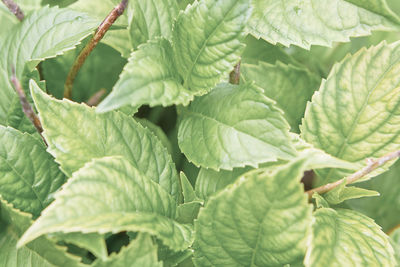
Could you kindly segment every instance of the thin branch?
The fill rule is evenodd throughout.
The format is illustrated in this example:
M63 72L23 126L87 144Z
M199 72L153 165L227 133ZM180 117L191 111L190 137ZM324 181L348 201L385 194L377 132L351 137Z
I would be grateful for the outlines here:
M240 70L241 62L239 61L235 66L233 70L230 74L229 81L232 84L239 84L240 80Z
M333 183L331 183L306 191L308 195L309 199L311 199L313 194L315 193L322 194L332 190L342 184L345 180L346 184L351 184L362 178L376 169L381 166L390 161L399 157L400 157L400 150L393 152L375 160L370 160L367 165L367 166L360 170L347 177L337 181Z
M12 13L16 16L19 21L22 21L24 18L24 14L20 7L12 0L2 0L2 1Z
M20 82L16 76L14 68L12 68L12 72L11 81L14 87L14 88L18 95L22 106L22 109L24 113L30 120L37 130L42 137L46 145L47 145L46 141L45 140L41 134L43 130L41 123L38 117L34 111L32 107L28 101L25 93Z
M72 90L74 81L80 69L91 52L97 45L104 36L109 29L119 16L121 16L126 8L128 0L122 0L120 4L119 4L114 8L100 25L92 38L89 42L83 49L78 56L70 70L67 77L64 88L64 97L70 99L71 99L72 95Z
M400 224L392 228L388 231L385 233L389 236L395 232L396 230L400 229Z
M104 88L100 90L91 96L87 102L86 102L88 106L97 106L100 102L101 99L103 95L107 92Z

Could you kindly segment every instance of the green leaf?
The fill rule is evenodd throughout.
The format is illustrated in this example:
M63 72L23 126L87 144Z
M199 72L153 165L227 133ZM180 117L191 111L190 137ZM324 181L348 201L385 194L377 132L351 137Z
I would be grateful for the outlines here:
M299 132L299 126L303 117L307 102L310 100L314 91L318 89L320 82L320 78L303 68L295 67L292 65L286 65L278 62L274 65L262 62L260 61L258 65L242 64L241 69L241 77L246 81L254 81L257 86L263 89L265 95L277 102L277 106L283 110L285 117L291 126L291 130L295 132Z
M44 234L61 232L65 233L76 232L91 233L95 232L101 233L128 231L138 231L155 235L162 240L164 244L175 250L181 250L187 248L192 243L191 229L174 221L176 213L176 200L152 180L139 172L134 165L121 157L107 157L109 158L96 159L86 165L78 171L74 173L62 190L55 195L55 201L50 205L24 234L20 240L19 245L25 244Z
M184 173L185 172L181 172L180 174L180 178L182 189L182 191L184 199L184 203L188 203L194 201L195 201L198 199L194 190L191 184L188 179Z
M330 154L338 158L357 163L362 167L365 163L366 158L377 158L400 148L400 123L399 119L400 113L400 43L387 44L384 42L379 45L368 49L362 49L352 56L348 56L341 62L334 66L327 80L323 82L319 91L314 94L312 102L308 104L301 129L303 138L308 142ZM344 174L337 170L330 170L319 175L327 182L341 178L349 173Z
M118 254L112 254L108 259L104 261L98 260L91 266L96 267L126 267L128 266L133 267L161 267L164 265L160 262L158 262L157 255L157 245L153 244L152 240L150 236L146 234L139 234L137 238L130 243L127 247L122 248Z
M118 79L121 72L126 62L116 50L102 43L99 43L86 60L75 79L72 94L72 100L79 102L86 101L97 92L102 89L106 89L109 93ZM46 87L48 92L58 99L62 99L64 92L64 84L71 67L86 42L84 42L75 49L64 54L64 55L44 61L41 65L41 72L42 76L46 81Z
M215 171L211 169L201 168L197 177L195 187L196 193L201 199L208 200L210 196L215 194L228 185L234 183L241 175L252 169L249 167L244 168L235 168L230 171L225 170Z
M193 94L182 86L180 77L175 68L171 45L168 40L162 39L157 39L141 45L137 51L133 52L119 79L110 95L102 101L98 108L98 112L104 112L121 107L128 104L136 107L145 104L152 106L161 105L166 106L174 104L182 104L187 105L193 98Z
M339 186L330 191L325 194L324 193L324 198L331 204L336 205L341 203L345 201L346 200L367 197L379 196L379 192L378 192L357 187L352 187L354 186L348 187L346 186L346 182L342 182Z
M279 109L275 108L274 104L271 100L264 96L250 84L239 85L221 84L207 95L195 99L190 106L181 110L178 136L179 146L188 159L197 165L217 170L222 169L231 169L235 167L242 167L247 165L256 166L260 163L292 158L296 153L291 144L288 133L288 125Z
M354 211L341 209L335 210L328 208L323 208L318 210L314 213L315 219L313 226L313 238L305 259L305 265L314 267L325 266L352 266L356 267L373 266L394 266L395 262L393 249L390 244L387 236L382 232L380 227L367 217Z
M245 179L240 179L236 182L210 199L205 208L201 209L198 219L195 223L195 256L194 261L197 266L278 266L295 262L304 255L311 223L311 213L312 209L308 202L302 186L299 182L305 169L305 160L300 160L286 165L274 172L261 172L254 175L250 175Z
M164 37L167 39L171 39L172 35L172 29L173 23L179 11L178 5L176 0L133 0L129 2L127 11L128 15L129 26L128 28L133 48L136 49L139 45L155 38L156 37Z
M184 82L184 86L196 94L200 95L205 93L212 89L216 84L222 82L240 59L240 55L244 48L243 40L245 35L243 31L251 11L249 0L224 0L220 1L208 0L204 0L199 2L196 1L177 17L173 32L173 45L176 62L176 67Z
M23 81L26 72L31 72L39 62L46 58L53 57L66 51L71 49L92 32L95 27L97 22L84 14L66 9L44 7L28 15L23 21L12 28L9 35L0 37L0 45L1 49L0 56L0 124L8 126L17 119L20 122L25 115L22 112L18 97L10 81L12 73L12 67L14 67L19 80Z
M44 144L28 134L24 134L12 128L0 126L0 166L2 166L0 170L0 194L3 199L10 203L16 208L20 210L31 214L35 217L39 216L41 211L53 201L52 194L61 187L66 180L65 176L59 169L52 156L46 152Z
M369 10L377 14L379 14L391 20L396 23L400 23L400 19L399 16L394 13L390 8L386 0L346 0L346 1L354 4L367 10Z
M60 164L63 171L69 175L81 168L85 164L95 158L118 155L123 156L138 168L141 173L158 183L176 199L179 194L179 179L173 162L165 147L149 130L144 128L132 118L119 112L112 112L104 114L97 114L95 109L82 104L73 103L67 100L55 100L40 90L32 80L31 85L32 94L44 129L43 134L49 145L48 151L53 155Z
M89 250L95 256L103 260L107 258L108 254L104 236L96 233L83 234L80 232L76 232L74 233L57 233L51 236L51 237L57 241L61 241L65 242L69 244L73 244L81 248Z
M15 267L27 266L38 267L56 267L60 266L77 267L83 267L84 265L79 262L80 259L67 253L65 248L55 245L54 243L43 237L36 240L27 245L17 249L17 242L22 233L28 228L31 223L31 215L20 211L16 209L10 204L0 198L0 266Z
M309 50L311 45L316 45L331 46L333 42L346 42L350 41L349 37L370 35L372 30L393 30L398 29L399 20L394 23L389 19L372 10L368 10L344 0L307 0L303 1L293 0L253 0L253 12L248 24L248 31L257 38L262 38L273 44L280 43L286 46L293 44ZM354 0L351 2L370 2L372 1ZM373 2L383 2L383 0L377 0Z
M110 29L107 33L102 40L102 42L110 46L116 50L120 52L123 57L128 58L132 50L129 34L127 29L128 21L127 16L125 11L117 20L112 26L118 29ZM68 7L74 10L87 13L99 20L99 22L104 20L106 17L117 4L121 2L120 0L104 0L100 1L84 0L79 0Z
M381 193L379 197L354 200L346 202L351 208L359 211L372 218L382 227L384 231L388 231L394 227L400 224L400 182L400 161L397 161L388 171L371 180L358 184L358 186L371 190L375 190Z
M396 267L397 266L400 266L400 228L396 230L391 234L390 235L391 239L390 240L395 252L395 256L397 263Z
M253 168L247 167L245 168L235 168L230 171L223 170L215 171L211 169L201 168L196 180L196 194L201 198L205 200L209 199L209 197L224 188L233 183L241 176ZM352 170L358 170L356 165L333 157L307 143L296 134L291 133L290 135L294 146L298 154L297 159L301 158L306 159L306 170L331 167L332 168L344 168ZM280 161L261 164L260 167L265 170L268 169L272 170L287 163L287 161L279 160Z

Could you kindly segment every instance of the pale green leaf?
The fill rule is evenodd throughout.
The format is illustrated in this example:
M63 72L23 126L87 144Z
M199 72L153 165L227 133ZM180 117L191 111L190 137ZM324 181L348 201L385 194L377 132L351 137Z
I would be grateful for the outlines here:
M397 266L400 266L400 228L399 228L393 232L390 236L391 243L393 247L395 252L395 256L397 263L396 267Z
M253 12L248 24L248 31L256 37L265 39L273 44L280 43L286 46L293 44L308 49L313 45L331 46L333 42L346 42L350 41L349 37L364 36L370 34L372 30L391 30L398 29L398 25L394 23L389 19L381 15L360 7L345 0L306 0L302 1L294 0L253 0ZM360 0L353 0L353 2L368 2Z
M384 231L388 231L394 227L400 224L400 161L397 161L388 171L371 180L358 184L358 186L371 190L377 190L381 195L378 197L355 200L346 202L351 208L359 211L372 218L382 227Z
M251 35L247 35L245 41L246 47L242 55L242 63L257 64L261 61L269 63L274 64L278 61L282 62L286 64L298 65L302 66L298 62L285 52L283 48L277 45L273 45L269 43L262 39L257 39Z
M191 229L174 221L176 214L176 200L158 184L138 171L135 166L121 157L109 157L100 159L95 159L76 172L55 196L55 201L48 207L27 231L19 241L19 245L25 244L44 234L61 232L65 233L76 232L90 233L94 232L101 233L127 231L140 231L155 235L166 245L175 250L186 249L191 243Z
M171 155L173 152L172 146L170 141L164 132L162 128L157 125L146 119L139 118L135 117L135 120L141 124L144 127L150 130L162 143L168 150L168 151Z
M400 19L399 16L394 13L390 8L386 0L346 0L346 1L354 4L360 7L364 8L382 16L386 17L396 23L400 23Z
M32 81L31 86L32 93L44 130L43 134L49 145L48 150L60 164L62 169L69 175L81 168L85 164L95 158L118 155L123 156L138 168L140 172L158 183L176 199L179 193L179 179L173 162L167 150L162 144L149 130L144 128L132 118L119 112L112 112L104 114L97 114L95 109L82 104L73 103L67 100L55 100L37 88L36 84Z
M183 224L193 224L193 221L197 218L199 210L201 206L201 202L199 201L194 201L192 202L184 203L178 206L177 211L176 221Z
M320 195L317 193L313 193L312 197L315 201L316 207L319 208L329 208L330 206L328 202Z
M188 179L184 173L185 172L181 172L180 174L180 178L183 196L184 198L184 203L187 203L198 200L195 192L191 184Z
M207 95L195 99L190 106L181 110L178 136L179 146L188 159L197 165L214 169L231 169L235 167L242 167L247 165L256 166L260 163L292 158L296 153L291 144L288 131L289 126L284 119L281 111L275 107L273 101L264 96L250 84L239 85L221 84Z
M196 194L202 199L207 200L212 195L224 188L228 185L234 183L240 176L253 169L249 167L245 168L235 168L230 171L225 170L215 171L211 169L201 168L196 180ZM329 167L334 168L343 168L353 170L357 170L357 165L338 159L327 154L321 150L315 148L300 138L297 134L291 133L291 140L298 154L296 158L301 158L306 159L306 170L325 168ZM279 160L280 161L265 163L260 165L261 170L272 170L287 163L287 161Z
M176 62L176 67L184 82L184 86L196 94L203 94L210 90L218 83L224 80L237 62L240 60L240 55L244 48L243 37L244 39L244 28L250 14L251 9L249 0L223 0L219 1L211 0L203 0L199 2L197 1L187 7L185 11L180 13L176 21L173 32L173 45Z
M285 117L291 126L291 130L295 132L299 132L299 126L303 117L307 102L310 100L315 90L317 90L320 84L320 78L303 68L295 67L292 65L286 65L278 62L274 65L262 62L257 65L247 64L242 64L241 69L241 76L244 80L249 82L254 81L257 86L263 89L265 95L277 102L277 106L283 110Z
M327 79L322 84L320 90L316 92L307 107L301 128L302 136L306 141L323 150L331 155L344 160L357 163L362 167L366 163L365 158L377 158L400 148L400 43L387 44L383 42L377 46L361 50L352 56L348 56L341 62L335 65ZM337 170L331 170L320 174L324 181L331 181L342 177L348 173L344 174Z
M137 51L133 52L118 81L115 85L110 95L99 104L98 111L103 112L118 108L128 104L136 107L145 104L152 106L161 105L166 106L174 104L182 104L187 105L193 98L192 92L184 88L181 83L181 79L175 68L171 45L168 40L162 39L157 39L141 45Z
M127 8L129 25L128 29L133 48L136 49L139 45L155 38L156 37L164 37L167 39L171 39L172 35L172 29L173 23L179 11L179 8L176 0L131 0L128 5L128 10Z
M126 12L123 13L112 26L118 29L110 29L107 33L102 40L102 42L110 46L120 52L123 57L128 58L132 50L131 41L130 43L129 33L127 29L128 23ZM78 1L69 6L69 8L78 11L87 13L99 20L99 22L103 21L106 17L117 4L121 2L120 0L104 0L100 1L84 0L78 0Z
M379 192L374 191L352 186L347 188L346 183L344 179L343 182L337 187L330 191L325 194L324 193L324 198L331 204L336 205L341 203L346 200L367 197L379 196Z
M202 199L206 200L212 195L224 188L228 185L234 183L241 175L252 169L249 167L244 168L235 168L231 171L223 170L215 171L211 169L201 168L197 177L195 186L196 194Z
M12 128L0 126L0 194L4 200L10 203L16 208L22 211L30 213L36 218L44 208L50 204L53 199L52 195L66 180L65 176L59 169L52 156L46 152L46 148L44 144L28 134L24 134Z
M41 60L61 54L67 50L71 49L92 32L98 22L92 19L85 14L66 9L52 8L44 7L26 16L22 23L16 24L11 30L11 34L4 36L0 36L0 45L1 49L0 56L0 124L5 125L9 125L17 119L22 120L23 115L19 100L10 81L12 73L12 67L14 67L19 80L24 81L24 71L30 73Z
M313 226L313 237L304 262L306 266L318 267L321 266L326 267L353 266L351 267L379 266L386 267L395 266L395 262L393 249L386 234L382 232L380 227L371 219L354 211L341 209L335 210L328 208L323 208L318 210L314 213L315 219Z
M22 233L31 225L31 215L20 211L16 209L1 198L0 199L0 266L13 267L29 266L34 267L57 267L61 266L76 267L83 267L84 265L80 263L80 259L67 253L66 248L55 245L54 243L43 237L36 240L27 245L17 249L17 242Z
M89 233L83 234L80 232L73 233L57 233L50 236L57 241L61 241L65 242L69 244L73 244L81 248L86 249L91 252L95 256L103 260L107 258L108 254L104 236L96 233Z
M210 199L205 208L201 209L198 219L195 223L195 266L281 266L295 262L304 255L310 228L312 207L308 202L302 186L299 182L303 174L305 165L304 159L284 166L276 171L271 173L267 172L250 175L244 179L240 179L236 182Z
M104 261L98 260L91 266L95 267L128 267L161 267L164 265L160 262L158 262L157 255L157 246L153 242L150 235L144 234L139 234L137 238L130 243L127 247L122 248L118 254L112 254L108 259Z

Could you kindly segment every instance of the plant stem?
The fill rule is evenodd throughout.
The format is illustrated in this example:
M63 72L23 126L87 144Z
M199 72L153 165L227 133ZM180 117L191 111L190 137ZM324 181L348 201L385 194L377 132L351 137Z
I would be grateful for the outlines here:
M2 0L2 1L12 13L16 16L19 21L22 21L24 18L24 14L20 7L12 0Z
M106 89L102 88L102 89L98 91L90 97L88 101L85 103L89 106L97 106L100 102L102 96L107 92Z
M346 182L346 184L351 184L355 182L373 171L379 167L380 167L389 161L390 161L396 158L400 157L400 150L394 152L392 152L382 157L375 160L370 160L367 165L367 166L360 170L345 178L339 180L333 183L329 183L325 185L306 191L308 195L309 199L311 199L313 194L315 193L322 194L327 192L337 187L343 183L344 182Z
M43 129L40 121L38 117L34 111L32 107L28 101L25 93L20 82L16 76L14 68L13 67L12 72L11 81L14 87L14 88L18 95L22 106L22 109L24 113L30 120L37 130L41 136L47 146L47 144L45 140L42 135Z
M229 81L232 84L239 84L240 80L240 70L241 62L239 61L235 66L233 70L230 74Z
M97 45L104 36L109 29L119 16L121 16L126 8L128 0L122 0L121 3L116 6L109 14L100 25L96 31L94 35L87 45L85 46L76 59L69 72L65 83L64 90L64 97L70 99L71 99L72 95L72 90L74 81L80 69L91 52Z
M385 233L389 236L393 233L398 229L400 229L400 224L392 228L388 231Z

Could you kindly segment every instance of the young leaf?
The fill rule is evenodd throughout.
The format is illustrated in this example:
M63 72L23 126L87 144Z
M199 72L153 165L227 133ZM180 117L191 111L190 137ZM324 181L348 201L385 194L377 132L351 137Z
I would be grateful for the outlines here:
M368 2L357 0L348 1L342 0L306 0L300 2L296 0L253 0L253 12L248 24L248 31L257 38L262 38L273 44L280 43L286 46L293 44L309 50L311 45L316 45L331 46L333 42L346 42L350 41L349 37L364 36L370 34L372 30L395 30L399 28L400 20L393 21L379 13L375 13L376 9L368 10L349 2Z
M55 195L55 200L24 234L20 240L19 245L25 244L44 234L62 232L66 233L77 232L90 233L94 232L101 233L127 231L138 231L156 235L166 245L175 250L181 250L187 248L192 243L191 229L174 221L176 213L176 200L156 183L142 174L128 161L120 157L107 157L109 158L96 159L86 165L78 171L74 173L62 190Z
M29 72L33 70L36 65L45 58L53 57L66 51L71 49L92 32L98 22L90 18L85 14L65 9L44 7L32 13L21 22L13 27L9 35L0 37L0 47L2 48L0 52L0 124L5 125L10 125L10 121L15 120L15 116L20 117L24 116L18 97L10 81L12 74L12 67L15 68L16 75L22 82L23 78L24 70Z
M242 64L241 69L241 76L244 81L254 81L256 85L263 89L266 96L276 101L278 107L282 109L284 112L285 117L291 126L291 130L295 132L299 132L299 126L303 117L306 105L310 99L315 90L317 90L320 83L320 78L306 70L290 65L286 65L278 62L274 65L262 62L260 61L258 65Z
M222 169L231 169L235 167L242 167L247 165L256 166L260 163L292 158L296 153L291 144L288 132L288 124L284 119L281 111L275 108L274 104L271 100L264 96L250 84L239 85L221 84L214 89L210 94L195 99L190 106L181 110L178 137L179 146L188 159L197 165L217 170Z
M310 266L314 267L325 266L352 266L356 267L373 266L394 266L395 262L393 249L389 242L388 237L381 231L380 227L373 222L373 220L365 216L354 211L341 209L335 210L328 208L322 208L313 213L316 220L313 225L313 238L304 262L306 267Z
M127 7L129 26L128 28L133 48L136 49L139 45L155 38L156 37L164 37L167 39L171 39L172 35L172 29L173 23L179 11L178 5L176 0L131 0Z
M360 187L371 190L375 190L380 193L380 197L355 200L346 202L351 208L359 211L372 218L382 227L385 232L400 224L400 182L400 161L398 161L393 165L391 166L390 170L371 180L359 184Z
M105 114L96 114L95 109L82 104L73 103L67 100L56 100L47 95L38 88L32 80L31 90L44 130L43 134L49 145L48 151L53 155L60 164L63 171L70 175L94 158L118 155L123 156L136 166L145 175L161 185L169 193L177 199L179 192L179 184L177 172L171 158L166 149L161 143L149 130L144 128L132 118L118 112L112 112Z
M180 178L184 200L185 203L189 203L190 202L195 201L198 199L193 188L185 174L182 171L180 174Z
M343 181L341 185L328 192L324 195L324 197L328 203L335 205L339 204L345 201L346 200L367 197L379 196L379 192L374 191L352 186L347 188L345 180Z
M52 156L46 152L45 145L29 134L24 134L12 128L0 126L0 166L2 166L0 170L0 193L1 197L17 209L31 214L35 217L39 216L41 211L53 201L52 195L66 180L65 176L59 169Z
M160 262L158 262L157 255L157 246L153 242L150 235L144 234L139 234L137 238L130 243L127 247L122 248L118 254L112 254L108 259L104 261L98 260L91 266L96 267L124 267L128 266L133 267L161 267L164 265Z
M306 141L334 156L348 161L363 164L366 158L372 157L376 158L400 148L400 93L400 43L387 44L383 42L377 46L361 50L352 56L348 56L341 62L334 66L327 80L323 82L319 91L314 94L312 102L308 104L301 129L302 135ZM330 181L344 177L335 169L321 175L325 181Z
M299 182L305 169L305 160L300 160L287 165L272 173L259 173L239 180L229 187L210 199L205 208L201 209L198 219L195 223L195 256L194 261L197 266L281 266L295 262L304 255L311 221L311 207L308 202L302 186Z
M151 106L161 105L166 106L174 104L182 104L187 105L193 98L193 94L182 86L180 77L175 68L171 45L168 40L162 39L158 39L139 46L138 50L133 52L119 79L110 95L105 98L98 107L98 112L104 112L119 108L128 104L137 107L143 104L147 104Z
M223 0L219 1L209 0L204 0L199 2L196 1L177 17L173 32L173 45L176 62L176 67L184 82L184 86L196 94L203 94L212 89L215 85L223 80L233 68L236 63L240 60L240 55L244 48L243 40L244 36L243 30L251 12L250 0Z

